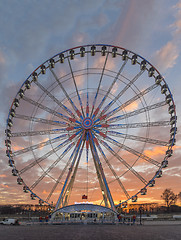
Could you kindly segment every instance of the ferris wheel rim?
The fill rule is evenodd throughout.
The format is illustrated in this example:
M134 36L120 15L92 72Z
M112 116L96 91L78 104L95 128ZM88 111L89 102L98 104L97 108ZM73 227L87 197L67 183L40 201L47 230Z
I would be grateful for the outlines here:
M71 50L75 50L80 48L82 47L101 46L106 46L112 48L116 47L122 50L126 50L130 52L128 53L134 54L135 54L135 53L129 50L117 46L102 44L95 44L93 45L85 45L77 47L72 48L61 52L55 55L47 60L43 63L44 64L48 63L50 60L55 58L61 54L66 52L66 53ZM137 54L136 55L141 59L142 59L146 61L148 65L154 68L158 75L162 77L162 80L166 86L168 91L171 96L173 108L174 108L174 113L175 119L176 121L176 114L175 105L172 94L165 80L154 66L148 61L144 58ZM18 92L15 97L16 100L17 96L18 98L19 92L25 84L27 80L29 80L32 76L42 65L42 64L39 67L34 70L24 82L20 88ZM152 181L153 182L158 175L160 171L161 171L163 167L161 165L158 172L145 186L146 189ZM174 144L176 132L176 123L175 121L174 127L175 129L174 134L172 140L173 140L171 144L168 149L168 150L172 150L172 148ZM13 100L8 116L7 124L6 126L6 130L9 129L8 123L11 118L10 114L13 107L14 100ZM125 201L126 202L136 196L141 192L141 190L136 193L136 194ZM33 194L38 198L44 202L47 203L47 202L35 195L34 192L29 189L29 191ZM92 118L90 121L92 121L91 125L92 127L93 122ZM6 140L10 139L8 138L10 137L6 136ZM11 161L10 154L9 156L9 160ZM165 157L164 160L166 160L169 158ZM123 202L120 204L118 204L118 206L122 204L125 203ZM9 149L7 146L7 150ZM79 54L78 52L77 54ZM13 167L14 169L14 166ZM15 168L16 170L16 167Z

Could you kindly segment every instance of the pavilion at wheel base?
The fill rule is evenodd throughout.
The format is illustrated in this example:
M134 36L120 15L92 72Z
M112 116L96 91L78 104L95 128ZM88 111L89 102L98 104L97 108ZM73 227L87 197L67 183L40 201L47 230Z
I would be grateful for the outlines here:
M53 212L51 216L51 222L56 224L61 223L109 223L113 223L118 220L117 219L117 212L109 208L103 206L91 204L83 203L79 204L75 204L60 208Z

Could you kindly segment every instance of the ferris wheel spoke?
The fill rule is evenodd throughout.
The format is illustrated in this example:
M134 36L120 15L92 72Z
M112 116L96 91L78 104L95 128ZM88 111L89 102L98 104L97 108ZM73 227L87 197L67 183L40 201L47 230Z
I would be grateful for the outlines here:
M51 134L67 133L75 133L76 131L77 130L71 131L70 132L69 127L67 131L67 128L62 128L60 129L45 130L39 131L35 131L19 132L11 133L11 137L19 137L34 136L44 135Z
M99 105L95 111L93 117L94 118L95 118L97 114L100 110L102 106L107 98L112 89L114 85L118 79L118 78L123 70L126 64L128 59L124 61L120 69L119 70L119 71L113 81L106 94L103 98Z
M130 167L132 166L130 165L120 156L108 145L105 141L101 140L98 138L100 143L114 156L115 156L117 160L118 160L129 170L142 182L146 185L147 185L147 181L136 171L135 172L134 168Z
M50 92L45 88L37 81L34 83L48 96L59 106L68 113L71 117L75 118L75 116L70 109L69 109L64 105Z
M168 146L168 142L162 141L160 140L147 138L133 135L127 134L122 133L114 131L107 131L106 133L111 136L119 137L120 138L134 140L143 142L147 143L154 144L162 146Z
M65 146L70 143L70 140L75 143L75 142L79 136L78 136L74 134L75 135L73 135L66 140L62 143L60 144L56 147L45 154L31 163L19 171L19 173L20 175L24 173L28 170L32 168L33 167L46 159L54 153L57 152L57 151ZM71 140L74 139L74 141Z
M51 67L50 70L58 84L68 100L71 105L78 116L80 119L81 117L81 113L80 112L72 100L69 96L67 92L60 81L55 73Z
M45 106L40 103L37 102L25 96L24 95L23 100L26 100L24 101L28 102L33 105L53 115L59 117L57 118L65 119L63 120L70 122L68 123L72 123L72 119L75 121L73 122L79 123L81 123L76 120L74 120L74 119L67 116L54 110L52 110L52 109Z
M102 129L106 128L106 130L113 129L123 129L134 128L151 127L166 126L170 125L170 121L160 121L156 122L144 122L138 123L122 124L100 124L94 125L94 128L97 129Z
M139 77L143 74L144 70L142 70L130 81L129 82L116 97L104 108L99 117L109 109L122 95L128 90ZM107 93L103 99L106 98L107 98L108 95L112 88L112 86L109 92L109 89ZM119 74L117 77L118 79ZM101 107L103 105L102 103ZM126 61L125 62L126 64Z
M103 66L101 75L98 86L95 96L93 102L93 104L90 116L94 118L95 112L94 115L92 116L96 102L99 92L99 91L101 84L103 78L106 65L108 59L109 51L108 51L105 59L104 66Z
M57 159L54 163L50 165L48 169L45 171L44 172L38 179L38 180L34 182L30 188L30 190L33 190L44 178L45 177L47 176L52 169L56 167L56 166L62 159L67 153L68 155L68 153L73 147L75 143L73 141L72 143L68 145L68 146L63 152Z
M70 164L72 159L76 152L76 149L78 148L75 147L70 157L62 171L53 187L50 192L46 200L46 201L50 201L49 200L56 189L58 185L60 182L60 181L64 174L67 169L67 168Z
M160 167L160 163L157 161L153 159L152 159L145 155L125 145L120 143L114 139L111 138L105 134L101 132L96 130L96 131L101 137L102 138L106 139L109 142L116 146L117 146L122 149L126 150L126 151L135 155L150 163L159 167Z
M66 126L70 125L66 122L60 121L47 120L47 119L40 118L29 116L17 114L13 117L15 118L24 120L28 120L29 121L41 123L51 125Z
M128 106L134 102L135 101L142 97L146 94L150 92L157 87L159 86L157 84L153 84L153 85L149 87L141 92L140 92L132 98L128 100L128 101L122 104L121 106L117 107L108 113L103 115L103 114L108 110L104 108L100 115L101 115L95 122L99 121L104 119L105 120L109 118L111 116L112 116L124 108ZM107 106L111 105L111 104L113 100L107 105Z
M77 86L74 75L71 64L69 58L68 59L67 57L69 66L71 73L72 77L76 91L79 102L81 108L82 114L80 116L82 120L84 116L85 117L83 109L83 106L81 98L79 94ZM79 112L80 114L80 111Z
M86 109L86 116L89 117L89 99L88 90L87 92L87 96Z
M115 178L118 182L120 186L127 198L128 200L130 197L128 193L125 188L120 179L114 170L112 166L106 156L106 155L102 149L97 139L98 138L94 138L96 144L99 150L99 151L104 159L106 163L111 171Z
M157 108L163 107L163 106L167 105L166 101L164 101L148 106L144 107L134 111L126 113L126 114L121 115L108 119L107 122L110 123L125 119L130 117L138 115L147 111L153 110Z
M12 153L12 156L17 156L27 152L35 150L39 148L42 148L53 143L57 142L66 138L67 138L68 134L64 134L62 135L57 137L43 142L41 142L38 144L33 145L29 147L21 149L21 150L16 151Z

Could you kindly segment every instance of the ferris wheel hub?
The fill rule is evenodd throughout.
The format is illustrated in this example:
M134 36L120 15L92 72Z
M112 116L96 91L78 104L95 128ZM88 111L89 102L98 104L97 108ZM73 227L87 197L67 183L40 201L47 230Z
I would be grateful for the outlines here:
M82 123L82 127L85 129L90 129L93 125L93 120L89 117L87 117L83 119Z

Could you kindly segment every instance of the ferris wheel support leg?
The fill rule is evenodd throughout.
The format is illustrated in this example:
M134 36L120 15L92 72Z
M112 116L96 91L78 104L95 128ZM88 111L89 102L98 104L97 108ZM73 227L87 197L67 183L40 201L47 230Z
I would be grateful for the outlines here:
M68 204L68 202L73 186L76 175L80 160L82 155L83 149L85 142L85 140L82 145L81 149L79 153L79 158L78 156L77 162L72 175L71 179L62 199L64 199L64 203L62 200L63 204L62 202L62 207L67 206Z
M101 181L99 181L103 196L104 200L106 198L106 202L107 200L108 199L112 209L115 211L116 210L111 193L109 189L109 187L107 183L105 175L103 170L102 165L99 158L94 142L92 136L91 132L90 134L90 139L91 139L90 143L90 147L94 161L94 162L96 169L98 177ZM106 196L105 195L104 193L106 193ZM107 199L106 197L107 196Z
M77 143L76 147L75 148L75 155L73 159L72 163L69 169L66 179L61 192L55 207L55 211L56 210L60 207L61 203L63 204L63 197L65 193L65 190L71 175L72 170L74 165L80 149L82 142L83 138L84 140L85 131L82 136ZM70 156L73 157L73 155ZM74 152L73 153L74 155Z

